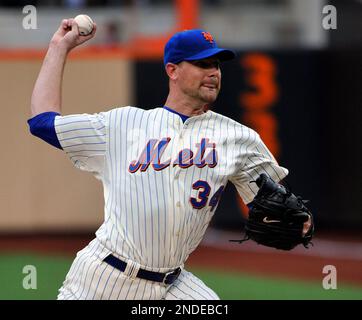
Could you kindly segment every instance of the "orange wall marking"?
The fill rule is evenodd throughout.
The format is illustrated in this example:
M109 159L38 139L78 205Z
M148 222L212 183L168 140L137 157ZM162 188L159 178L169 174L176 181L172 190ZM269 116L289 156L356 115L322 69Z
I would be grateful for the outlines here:
M251 91L241 93L239 99L240 105L244 110L242 122L257 131L268 148L277 159L280 152L280 143L277 136L278 128L278 122L276 116L272 113L272 109L279 97L279 88L275 78L277 69L274 60L269 55L260 53L253 53L244 55L239 62L245 71L247 85L251 88ZM248 210L242 200L238 196L240 208L244 217L248 216Z

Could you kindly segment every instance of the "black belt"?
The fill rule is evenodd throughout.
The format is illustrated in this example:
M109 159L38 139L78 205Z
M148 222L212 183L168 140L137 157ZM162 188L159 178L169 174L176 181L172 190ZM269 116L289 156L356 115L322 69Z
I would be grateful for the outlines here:
M164 284L168 285L173 283L178 277L181 272L181 268L178 268L170 272L164 273L154 272L142 269L139 269L138 273L137 273L136 277L147 280L164 283ZM127 263L110 254L103 260L107 263L117 269L123 272L126 269Z

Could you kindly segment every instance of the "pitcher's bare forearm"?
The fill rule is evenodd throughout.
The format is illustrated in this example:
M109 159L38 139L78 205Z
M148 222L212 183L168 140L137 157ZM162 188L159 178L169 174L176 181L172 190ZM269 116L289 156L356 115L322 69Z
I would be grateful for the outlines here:
M94 37L96 31L96 27L95 23L92 33L87 36L81 36L78 31L78 27L74 19L64 19L55 33L52 38L45 58L33 90L31 101L31 113L32 117L42 113L51 111L61 113L61 101L62 81L64 69L68 53L77 46L89 40Z
M45 112L50 111L61 113L61 93L63 73L67 55L68 53L66 49L58 45L51 44L49 47L34 88L31 101L31 112L32 116Z

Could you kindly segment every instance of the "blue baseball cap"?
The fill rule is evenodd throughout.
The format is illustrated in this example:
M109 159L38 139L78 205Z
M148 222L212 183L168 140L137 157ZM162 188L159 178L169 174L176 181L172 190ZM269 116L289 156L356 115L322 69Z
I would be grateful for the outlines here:
M226 61L235 58L236 54L232 50L220 48L217 45L212 35L208 31L197 29L193 29L175 33L166 44L164 51L164 66L169 62L176 64L183 61L189 61L205 59L216 55L221 61Z

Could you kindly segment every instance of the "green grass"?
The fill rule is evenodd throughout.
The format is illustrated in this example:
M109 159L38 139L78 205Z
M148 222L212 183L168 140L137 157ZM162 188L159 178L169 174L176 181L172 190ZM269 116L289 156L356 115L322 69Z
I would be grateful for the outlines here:
M325 290L322 286L322 274L320 282L311 282L292 280L288 280L281 278L262 277L239 273L226 273L196 268L188 269L201 279L220 296L221 299L240 300L268 300L272 299L279 300L292 300L337 299L341 300L348 299L353 300L358 299L362 299L362 288L360 287L338 283L338 289L334 290ZM59 289L63 282L72 262L72 258L27 253L25 254L0 254L0 300L55 300ZM24 279L30 274L23 272L23 268L28 265L36 267L37 285L37 289L24 289L23 284Z
M210 271L190 268L190 271L201 279L218 294L221 299L240 300L332 300L346 300L362 300L362 287L348 285L341 283L337 283L337 289L331 289L327 290L322 287L322 273L320 282L310 281L287 280L283 278L267 277L235 273L222 273L215 271Z
M18 255L20 254L5 255L1 254L0 257L0 299L3 300L49 300L47 299L55 300L58 294L58 290L61 286L70 267L72 260L68 258L50 256L46 255L28 254ZM31 283L25 278L29 275L29 271L23 274L23 268L28 265L36 267L37 289L24 289L23 284L24 278L26 283Z

